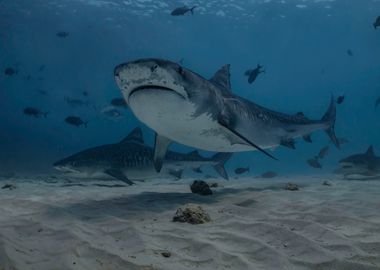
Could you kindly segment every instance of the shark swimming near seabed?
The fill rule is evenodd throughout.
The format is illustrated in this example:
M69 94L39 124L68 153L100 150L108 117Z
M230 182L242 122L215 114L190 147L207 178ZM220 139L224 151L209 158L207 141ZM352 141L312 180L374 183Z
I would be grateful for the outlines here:
M141 59L118 65L114 70L115 80L131 110L138 119L156 132L154 155L154 162L157 172L161 169L168 146L174 141L189 146L200 149L217 152L236 152L258 150L270 157L275 158L267 149L282 145L287 147L294 148L294 138L301 137L310 142L310 133L324 129L338 148L339 143L335 135L334 128L336 116L336 104L333 96L327 111L320 120L312 120L300 114L291 115L270 110L232 93L230 79L230 66L225 64L211 79L207 79L196 73L174 62L160 59Z
M344 179L351 180L367 180L376 179L380 180L380 157L376 156L374 152L373 146L370 146L366 152L361 154L355 154L343 159L339 161L339 167L334 172L338 174L343 175Z
M87 149L63 159L53 164L54 168L62 172L81 178L107 178L111 177L122 181L128 184L133 184L133 180L143 180L160 177L168 177L181 178L184 169L189 168L199 172L201 167L205 165L211 165L223 178L228 179L228 175L224 167L224 165L232 155L231 153L218 153L211 157L203 157L196 151L188 153L182 153L171 151L166 153L164 166L160 173L156 172L153 162L153 148L144 144L142 132L140 128L135 128L128 136L118 143L99 146Z

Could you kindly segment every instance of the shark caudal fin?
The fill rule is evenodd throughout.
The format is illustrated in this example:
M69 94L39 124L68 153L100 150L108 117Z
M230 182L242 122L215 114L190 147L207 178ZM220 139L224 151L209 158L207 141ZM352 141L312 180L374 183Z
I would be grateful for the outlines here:
M335 130L336 112L336 104L334 96L332 94L330 104L327 111L324 115L321 120L326 123L327 123L328 127L325 131L330 138L331 140L338 149L340 149L340 146L339 141L336 136L335 134Z
M224 166L227 161L231 158L232 154L233 153L216 153L212 158L213 160L217 162L217 164L212 167L217 171L220 176L227 180L229 179L227 172Z

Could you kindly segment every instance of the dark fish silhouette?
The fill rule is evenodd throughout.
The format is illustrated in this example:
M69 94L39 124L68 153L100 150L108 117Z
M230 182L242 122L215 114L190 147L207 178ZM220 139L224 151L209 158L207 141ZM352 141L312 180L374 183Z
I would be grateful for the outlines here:
M246 168L236 168L235 170L235 174L242 174L246 172L249 172L250 168L248 167L244 167Z
M108 106L101 110L101 114L102 114L110 118L118 118L122 116L121 112L115 108L111 106Z
M47 117L48 113L49 112L43 112L39 109L32 107L28 107L24 109L23 112L26 115L38 118L43 115L45 117Z
M68 116L65 120L65 122L71 125L78 127L82 125L85 127L87 127L88 121L83 121L80 117L74 116Z
M264 173L260 176L263 178L273 178L277 176L278 175L277 173L272 171L269 171Z
M39 70L39 72L45 71L44 70L46 66L45 65L41 65L38 70Z
M319 153L318 156L319 159L323 159L328 153L329 149L329 146L326 146L322 148Z
M345 95L340 95L342 96L338 96L337 100L336 98L336 103L338 104L342 104L345 99Z
M256 80L259 74L264 73L265 73L265 70L263 70L263 65L262 67L259 63L255 69L248 70L245 72L245 76L248 76L248 83L251 84Z
M321 169L322 167L322 166L319 162L318 157L314 157L316 158L308 159L307 162L309 165L310 166L314 168L318 168Z
M63 31L59 31L61 32L57 32L56 35L61 38L65 38L69 36L69 32Z
M88 105L88 102L86 101L84 101L80 99L67 97L65 95L64 99L66 103L72 107L76 107Z
M174 9L171 13L172 16L180 16L184 15L190 11L192 15L193 14L194 14L193 10L198 6L193 6L192 8L186 7L188 6L182 6L184 7L179 7Z
M377 108L377 107L380 103L380 97L376 99L378 100L375 101L375 108Z
M82 94L83 96L88 97L89 95L87 91L83 91Z
M4 74L8 76L10 76L14 75L18 73L18 70L15 70L15 69L11 67L8 67L4 70Z
M353 52L349 49L347 51L347 55L349 56L353 56Z
M118 107L123 107L127 108L127 104L124 98L115 98L111 100L111 105Z
M373 24L373 25L375 29L380 26L380 16L378 16L376 20Z

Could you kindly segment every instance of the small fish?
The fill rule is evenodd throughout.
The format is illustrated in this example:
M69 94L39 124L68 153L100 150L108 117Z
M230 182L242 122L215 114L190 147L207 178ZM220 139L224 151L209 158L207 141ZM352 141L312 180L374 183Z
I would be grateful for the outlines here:
M248 76L248 83L251 84L256 80L259 74L264 73L265 73L265 70L263 70L263 65L262 67L259 63L255 69L247 70L244 75Z
M46 96L49 94L44 90L38 89L36 91L40 94Z
M317 157L314 158L310 159L307 160L307 162L309 165L310 166L314 168L320 168L321 170L322 166L319 162Z
M115 108L111 106L108 106L101 110L101 114L102 114L108 117L113 118L118 118L122 116L121 112L119 111Z
M18 73L18 70L15 69L11 67L7 67L4 71L4 74L8 76L12 76Z
M89 95L87 91L83 91L82 94L83 96L88 97Z
M244 167L246 168L236 168L235 170L235 174L242 174L248 172L249 172L250 168L248 167Z
M353 52L349 49L347 51L347 55L349 56L353 56Z
M194 12L194 9L198 6L193 6L192 8L186 7L188 6L182 6L184 7L179 7L174 9L171 13L172 16L179 16L184 15L190 11L193 16Z
M375 29L380 26L380 16L378 16L374 23L373 24L373 25Z
M323 159L328 153L329 149L329 146L326 146L322 148L319 153L318 156L319 159Z
M272 171L269 171L264 173L260 176L263 178L273 178L278 176L278 175L277 173Z
M28 107L24 109L23 112L26 115L38 118L42 115L47 118L48 112L43 112L39 109L32 107Z
M45 65L41 65L38 70L40 72L44 71L44 70L46 66Z
M28 81L32 79L30 78L32 78L30 74L26 76L26 80L28 80Z
M375 108L377 108L377 107L380 103L380 98L379 96L375 102Z
M67 97L65 96L64 98L65 102L71 106L71 107L75 107L88 105L88 102L86 101L84 101L80 99Z
M57 36L61 38L65 38L69 36L69 33L65 31L59 31L61 32L57 32L56 35Z
M345 95L341 95L337 97L339 98L336 99L336 103L338 104L342 104L345 99Z
M111 100L111 105L118 107L122 107L127 108L127 104L124 98L115 98Z
M78 127L82 125L84 125L84 127L87 127L88 121L83 121L80 117L74 116L68 116L67 118L66 116L65 122L71 125Z

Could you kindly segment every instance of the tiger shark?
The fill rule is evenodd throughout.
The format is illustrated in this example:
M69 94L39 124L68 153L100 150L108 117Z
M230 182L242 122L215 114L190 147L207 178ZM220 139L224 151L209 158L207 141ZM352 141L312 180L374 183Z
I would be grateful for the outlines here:
M310 133L319 130L325 130L335 145L339 148L339 143L334 132L336 109L334 97L332 97L327 111L320 120L312 120L299 113L292 115L274 111L266 108L237 95L231 90L230 75L230 65L225 65L215 73L211 79L207 79L196 73L183 67L177 63L161 59L141 59L117 65L114 70L115 80L131 110L138 119L156 132L154 156L155 170L160 171L167 150L172 141L200 149L217 152L235 152L259 150L266 155L275 159L273 155L266 150L281 145L294 148L294 138L303 137L306 141L311 142Z
M339 167L335 171L335 173L343 175L344 179L351 180L361 180L380 179L380 157L376 156L374 152L373 146L370 146L365 153L351 155L339 161Z
M143 180L160 177L180 178L184 169L189 168L197 172L201 172L200 167L207 165L211 165L223 178L228 179L228 175L223 165L228 161L232 154L230 153L218 153L211 157L203 157L196 150L189 153L182 153L171 151L167 151L165 158L165 163L161 172L157 173L154 167L153 160L153 148L144 144L142 132L140 128L135 128L131 133L118 143L108 144L95 147L84 150L58 161L53 164L54 168L60 171L79 178L112 178L120 180L130 185L133 184L133 180Z

